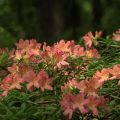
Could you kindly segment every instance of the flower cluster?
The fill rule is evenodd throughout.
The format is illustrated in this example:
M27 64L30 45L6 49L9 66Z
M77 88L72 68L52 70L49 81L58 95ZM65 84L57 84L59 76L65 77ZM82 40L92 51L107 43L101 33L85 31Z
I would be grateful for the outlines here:
M59 78L60 80L58 89L60 90L61 95L60 102L61 108L64 112L64 115L69 117L70 120L74 112L78 109L81 114L86 114L90 112L94 115L98 115L98 107L105 107L108 99L98 93L102 87L107 81L114 80L119 80L117 85L120 85L120 65L116 65L111 68L103 68L102 70L98 70L94 73L92 77L90 78L85 74L88 69L90 62L94 59L99 59L100 55L95 46L98 44L97 39L101 37L102 33L101 31L95 33L95 36L90 32L86 34L83 38L84 42L84 46L78 45L73 40L65 42L65 40L61 40L49 47L45 42L43 45L39 43L34 39L30 40L20 40L16 45L16 49L12 50L9 54L9 59L12 61L10 66L7 69L8 74L1 80L0 87L1 91L1 96L7 96L11 90L17 89L20 90L25 89L31 91L37 89L43 91L48 90L53 91L56 86L55 82ZM118 41L118 32L113 35L114 40ZM0 55L7 51L0 49Z
M62 101L60 103L62 107L64 110L64 114L69 116L69 118L71 118L73 113L76 109L79 109L82 114L89 112L90 109L92 111L94 115L98 115L98 112L97 107L105 105L108 100L109 99L102 97L104 96L99 96L99 91L100 89L104 84L107 81L116 79L119 80L118 83L119 86L120 84L120 65L116 65L112 68L105 68L100 71L96 71L96 72L91 79L87 80L82 80L79 82L75 79L70 80L61 87L61 90L64 92ZM77 89L80 91L77 94L77 95L72 94L73 89ZM76 102L77 98L78 100L76 104ZM67 94L66 92L67 90ZM79 95L79 99L78 97ZM82 98L82 102L81 100Z

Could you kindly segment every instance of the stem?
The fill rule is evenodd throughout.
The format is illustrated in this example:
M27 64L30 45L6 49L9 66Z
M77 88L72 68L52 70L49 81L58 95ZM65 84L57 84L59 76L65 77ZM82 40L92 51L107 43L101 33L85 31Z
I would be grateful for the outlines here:
M57 101L48 101L38 102L34 103L36 102L26 101L29 103L36 104L34 105L39 104L46 104L53 103L57 103Z

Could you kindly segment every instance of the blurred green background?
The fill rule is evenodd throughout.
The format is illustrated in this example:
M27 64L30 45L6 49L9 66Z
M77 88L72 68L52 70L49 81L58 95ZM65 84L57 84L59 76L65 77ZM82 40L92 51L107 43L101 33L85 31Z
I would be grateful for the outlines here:
M15 42L19 40L20 38L29 39L34 38L38 40L40 42L46 42L50 44L54 43L55 42L60 39L73 39L77 42L79 40L81 36L90 31L101 30L103 30L104 34L110 34L114 31L120 27L120 0L0 0L0 47L13 47L14 43Z

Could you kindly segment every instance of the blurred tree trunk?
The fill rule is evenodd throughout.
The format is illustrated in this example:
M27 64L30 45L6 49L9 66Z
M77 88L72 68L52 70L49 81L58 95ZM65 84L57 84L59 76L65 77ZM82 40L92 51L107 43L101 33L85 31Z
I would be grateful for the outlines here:
M36 0L36 4L38 15L40 25L41 33L42 38L43 36L44 41L48 41L46 42L51 43L54 41L51 41L53 38L54 37L59 34L59 33L61 30L63 26L63 11L62 7L64 2L64 0Z
M97 28L98 30L98 27L100 27L101 21L102 15L102 7L101 0L93 0L93 17L94 15L93 21L93 25L96 25L94 26L96 30ZM101 28L99 28L100 30Z
M71 31L72 36L76 37L75 34L77 34L77 26L78 28L80 21L79 22L79 17L78 13L79 13L77 6L78 7L75 0L43 0L36 0L37 13L38 13L39 20L41 32L41 36L43 37L44 41L47 41L49 43L53 43L58 36L62 35L62 32L70 29Z
M68 0L66 3L67 9L65 6L66 10L65 21L66 29L70 30L69 29L71 30L70 34L71 33L70 37L72 37L69 39L78 39L79 32L78 34L79 30L78 32L78 27L80 27L81 16L79 15L81 15L80 11L81 13L77 0Z

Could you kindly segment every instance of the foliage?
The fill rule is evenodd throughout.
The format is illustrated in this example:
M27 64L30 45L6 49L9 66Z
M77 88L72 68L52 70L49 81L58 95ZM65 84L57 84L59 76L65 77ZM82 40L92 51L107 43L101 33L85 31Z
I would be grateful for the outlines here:
M105 37L107 38L102 38L102 32L95 32L94 36L92 32L88 32L82 39L81 37L80 45L75 43L74 41L67 41L61 40L49 47L46 43L42 44L33 39L31 40L21 40L16 44L16 48L12 50L4 49L0 49L0 76L1 80L0 89L0 95L1 99L0 104L0 120L16 120L20 119L25 120L33 119L31 120L64 120L69 119L76 120L96 120L105 119L114 120L112 119L118 120L120 112L120 95L119 97L120 88L120 53L119 49L120 45L120 29L110 36Z

